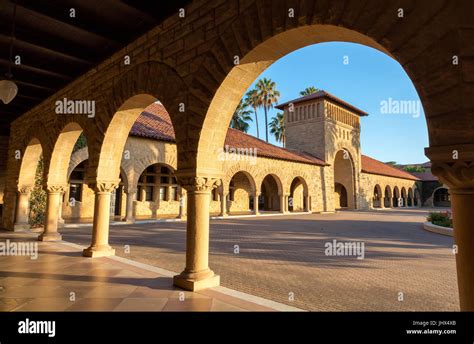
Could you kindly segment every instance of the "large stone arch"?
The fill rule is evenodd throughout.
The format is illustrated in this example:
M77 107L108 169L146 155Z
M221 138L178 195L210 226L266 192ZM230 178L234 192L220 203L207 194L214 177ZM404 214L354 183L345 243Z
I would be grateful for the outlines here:
M96 130L89 144L89 157L88 178L109 181L114 181L118 176L122 155L130 130L138 117L146 107L158 100L163 104L167 110L174 126L182 127L186 113L179 111L183 104L186 111L187 97L187 88L183 80L171 67L159 62L150 61L140 64L126 72L114 78L112 87L104 91L98 98L96 107L100 110L96 116L101 120L96 122ZM177 142L185 130L180 131L175 129Z
M427 114L430 142L436 145L454 141L466 143L474 141L474 133L458 124L452 124L463 133L458 138L441 124L449 125L447 119L453 109L446 106L447 96L441 100L435 96L441 89L457 88L459 92L464 84L459 70L448 68L449 62L442 57L451 57L459 52L459 38L454 34L447 36L458 24L445 19L462 13L459 5L438 2L427 10L424 6L406 3L403 7L406 17L402 20L397 14L401 4L390 2L381 7L368 3L364 6L359 3L341 2L318 4L300 1L290 5L282 1L267 3L263 1L251 1L239 9L239 15L228 21L227 28L223 29L215 43L205 57L193 80L193 92L211 95L211 99L200 98L203 106L207 107L207 114L199 114L202 129L196 163L199 168L218 168L217 162L205 158L212 155L223 145L227 125L235 108L244 92L260 73L279 58L295 50L316 43L332 41L344 41L362 44L379 50L396 59L414 82ZM432 72L447 78L449 85L433 82ZM288 16L289 7L295 11L294 19ZM460 111L464 107L460 98L456 111ZM235 56L241 58L238 65L234 64ZM444 44L432 44L441 40ZM436 119L430 117L436 113ZM457 93L452 89L452 96ZM449 137L443 136L444 131Z

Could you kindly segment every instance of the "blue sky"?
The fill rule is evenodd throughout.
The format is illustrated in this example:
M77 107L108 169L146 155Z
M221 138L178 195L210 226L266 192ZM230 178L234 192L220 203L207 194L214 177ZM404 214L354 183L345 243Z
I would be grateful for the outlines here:
M424 162L428 160L424 154L424 148L428 146L428 136L426 122L423 111L419 117L410 113L390 114L383 113L381 102L390 99L400 101L419 101L418 95L410 79L399 63L383 53L368 47L351 43L330 42L313 45L296 51L277 61L259 76L274 80L281 94L280 103L299 97L299 92L309 86L325 90L367 112L369 116L362 118L361 141L362 153L382 161L395 161L402 164ZM260 138L265 140L263 109L259 109L259 118ZM256 136L255 123L251 123L249 134ZM269 114L269 119L275 115L278 110L272 109ZM348 64L344 64L345 55L348 57ZM272 136L269 142L277 144Z

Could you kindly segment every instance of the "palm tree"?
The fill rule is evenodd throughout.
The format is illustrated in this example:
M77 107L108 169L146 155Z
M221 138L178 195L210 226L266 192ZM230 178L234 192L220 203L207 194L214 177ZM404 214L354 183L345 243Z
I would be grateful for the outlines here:
M269 124L270 129L270 133L274 135L277 142L282 142L284 148L286 144L285 128L284 123L284 114L280 112L274 117L272 119Z
M268 110L273 107L273 104L277 103L280 96L280 92L276 90L276 83L270 79L264 78L258 81L256 87L258 91L259 105L264 108L265 116L266 140L268 143Z
M235 110L231 120L230 127L241 131L246 132L249 130L249 121L252 121L251 112L251 111L247 109L248 105L244 102L241 100Z
M315 86L311 86L304 89L304 90L300 92L301 97L302 96L305 96L310 95L319 91L320 90L314 87Z
M260 105L259 104L258 92L257 89L252 89L247 92L245 98L245 103L249 106L253 108L255 116L256 129L257 133L257 138L259 138L259 125L258 120L257 109Z

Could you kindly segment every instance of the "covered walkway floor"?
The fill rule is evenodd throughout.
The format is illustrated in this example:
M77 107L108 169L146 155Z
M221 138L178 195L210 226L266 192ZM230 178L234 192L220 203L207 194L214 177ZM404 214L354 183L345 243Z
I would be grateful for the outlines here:
M37 233L15 233L0 231L0 241L39 243L37 260L27 256L2 256L0 263L0 311L255 311L298 310L295 308L221 287L213 288L198 292L187 292L173 287L172 272L119 257L107 257L87 260L82 257L82 247L68 242L36 242Z

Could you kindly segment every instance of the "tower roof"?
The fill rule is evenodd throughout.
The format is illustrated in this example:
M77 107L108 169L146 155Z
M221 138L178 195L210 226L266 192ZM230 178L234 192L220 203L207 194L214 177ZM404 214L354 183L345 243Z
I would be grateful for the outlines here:
M278 109L283 110L285 106L291 103L295 104L312 100L321 99L327 99L355 113L360 116L368 116L368 113L354 106L335 96L323 90L321 90L312 94L295 99L275 106Z

